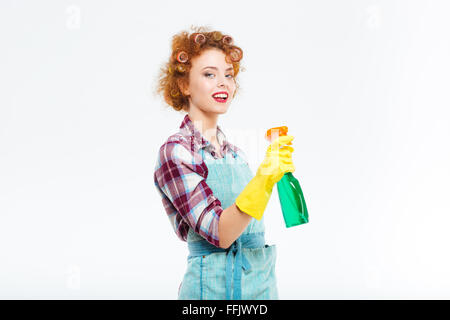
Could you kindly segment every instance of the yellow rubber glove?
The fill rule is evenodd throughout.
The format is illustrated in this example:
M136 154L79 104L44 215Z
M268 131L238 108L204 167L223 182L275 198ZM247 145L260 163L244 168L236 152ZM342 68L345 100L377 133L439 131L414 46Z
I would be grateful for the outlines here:
M295 148L285 145L292 141L294 137L290 135L280 136L271 143L267 150L265 158L259 167L254 178L248 184L235 200L236 206L242 211L258 220L262 218L264 212L271 195L274 186L283 176L287 172L294 172L295 168L292 161L292 153Z

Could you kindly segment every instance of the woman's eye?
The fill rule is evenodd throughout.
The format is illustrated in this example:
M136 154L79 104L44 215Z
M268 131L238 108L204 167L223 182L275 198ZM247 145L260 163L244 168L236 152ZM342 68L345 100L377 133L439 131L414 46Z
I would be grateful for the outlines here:
M208 73L203 74L207 77L209 77L209 75L214 75L210 73ZM231 78L235 77L231 74L228 74L230 75L226 75L229 76Z

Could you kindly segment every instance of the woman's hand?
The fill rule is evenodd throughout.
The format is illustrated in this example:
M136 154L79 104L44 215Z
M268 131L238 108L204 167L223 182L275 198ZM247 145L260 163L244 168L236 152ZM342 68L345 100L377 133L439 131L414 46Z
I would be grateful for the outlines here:
M294 149L286 144L290 144L294 137L289 135L279 137L271 143L267 150L265 158L259 167L255 176L247 185L237 198L235 202L237 207L242 211L258 220L262 218L264 212L271 195L274 184L280 180L286 172L294 172L295 168L292 161L292 153Z
M267 176L267 188L273 188L274 184L278 182L282 178L285 173L295 171L295 167L292 160L292 153L295 149L289 145L294 138L292 135L288 135L286 136L282 136L273 141L267 149L265 158L259 167L257 173L257 175Z

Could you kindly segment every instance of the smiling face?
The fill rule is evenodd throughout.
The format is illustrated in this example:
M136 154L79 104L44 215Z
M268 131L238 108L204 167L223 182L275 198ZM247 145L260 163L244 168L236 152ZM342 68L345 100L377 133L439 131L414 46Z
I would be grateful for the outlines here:
M225 61L225 53L219 49L212 48L206 50L200 55L192 59L192 63L189 75L189 85L183 91L184 95L189 96L189 109L196 108L207 114L213 113L218 114L222 114L227 111L236 89L236 84L233 71L233 65ZM219 96L227 97L225 100L212 97L219 92L225 93Z

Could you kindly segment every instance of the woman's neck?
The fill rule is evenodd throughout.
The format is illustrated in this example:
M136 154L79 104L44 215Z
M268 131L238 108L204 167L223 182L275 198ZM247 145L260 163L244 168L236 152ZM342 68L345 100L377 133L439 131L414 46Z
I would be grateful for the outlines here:
M189 117L193 123L196 129L200 131L205 138L213 144L217 144L218 142L216 138L217 136L217 126L218 114L207 114L196 108L192 108L188 113Z

